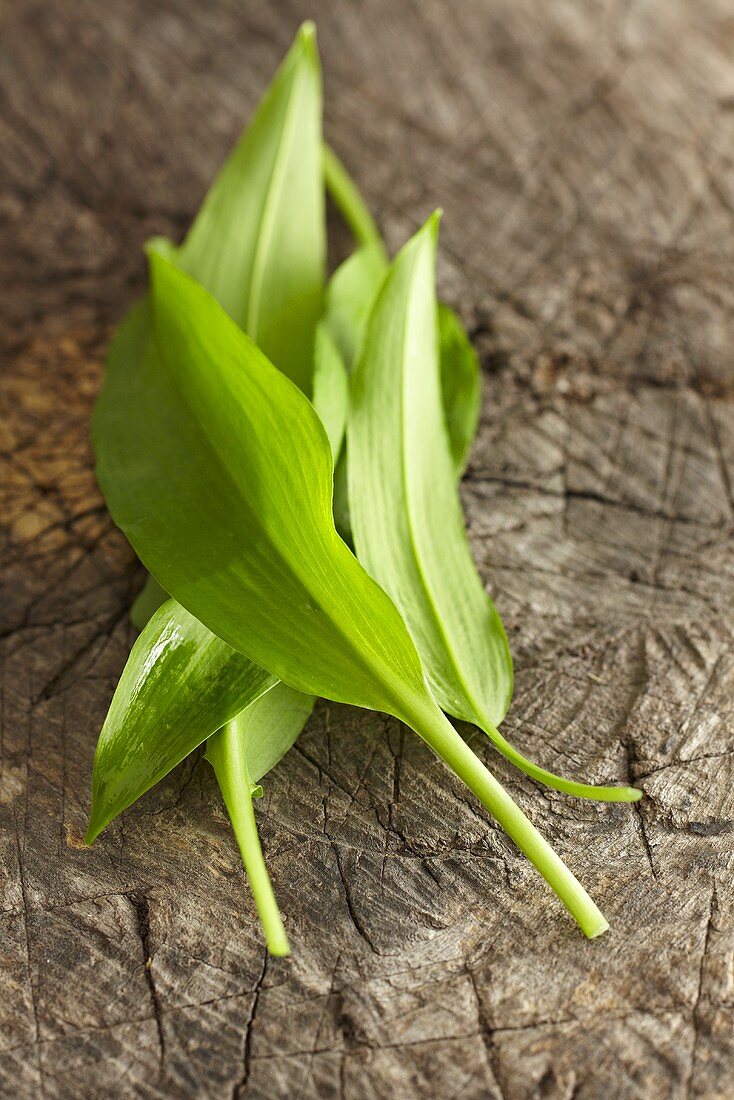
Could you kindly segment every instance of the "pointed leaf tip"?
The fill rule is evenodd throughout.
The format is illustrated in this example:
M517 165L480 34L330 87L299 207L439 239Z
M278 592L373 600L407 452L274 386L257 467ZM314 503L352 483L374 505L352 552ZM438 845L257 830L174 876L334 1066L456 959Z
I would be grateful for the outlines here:
M430 240L433 247L437 246L439 231L439 227L443 212L443 209L439 207L434 210L432 214L428 217L421 228L417 231L412 239L414 241Z
M164 236L157 235L147 239L144 245L144 250L147 256L158 255L172 262L174 261L178 250L173 242Z
M300 27L294 43L294 49L300 49L304 55L311 59L318 64L318 53L316 27L313 21L307 20Z
M425 230L437 240L438 236L440 223L443 215L443 208L439 207L434 210L434 211L428 218L424 226Z

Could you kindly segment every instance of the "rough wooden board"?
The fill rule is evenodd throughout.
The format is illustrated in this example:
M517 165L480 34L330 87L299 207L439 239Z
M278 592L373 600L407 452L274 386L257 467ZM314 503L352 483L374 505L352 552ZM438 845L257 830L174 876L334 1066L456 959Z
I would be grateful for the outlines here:
M2 10L0 158L3 299L6 519L1 867L0 1092L18 1097L444 1098L730 1098L734 1073L733 700L734 520L734 176L734 17L727 0L586 3L504 0L239 3L14 0ZM126 612L142 574L106 515L92 476L86 428L110 328L143 285L142 241L155 231L179 235L303 16L316 16L327 75L327 132L359 179L393 247L437 204L443 205L441 289L470 323L486 369L484 419L464 491L475 552L506 619L518 663L517 695L508 724L519 744L551 767L596 779L633 778L648 796L636 809L575 803L522 781L498 760L495 769L605 907L614 932L587 945L528 866L411 734L385 718L322 704L296 748L272 776L260 814L267 857L288 922L295 957L266 962L227 823L205 763L188 763L112 827L90 852L82 848L94 740L132 638Z

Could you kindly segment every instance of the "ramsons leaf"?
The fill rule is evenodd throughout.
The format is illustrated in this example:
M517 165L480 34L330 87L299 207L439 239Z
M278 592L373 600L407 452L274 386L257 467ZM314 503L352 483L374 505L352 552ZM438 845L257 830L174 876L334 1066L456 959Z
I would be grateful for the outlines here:
M93 777L93 806L85 841L90 844L106 825L175 767L218 728L271 689L277 680L216 637L173 600L168 600L155 613L135 643L116 690L96 747Z
M179 252L179 265L203 284L280 369L310 394L315 330L322 306L326 251L321 126L322 98L320 69L313 25L306 22L244 134L210 190Z
M329 282L326 290L324 320L340 352L347 370L351 373L357 358L372 305L387 272L388 265L382 248L375 245L365 245L355 250L337 269Z
M323 298L326 244L321 126L322 104L321 76L313 24L303 24L293 45L237 145L210 188L182 245L177 249L171 242L157 239L156 247L202 283L280 368L308 393L312 387L315 333ZM149 576L130 613L134 624L140 631L156 608L168 597L155 578ZM320 400L328 400L323 376L320 381Z
M430 694L412 640L392 601L365 571L335 532L331 508L333 470L328 438L310 402L278 371L205 290L159 255L151 255L156 348L121 381L112 357L92 428L100 479L111 513L146 566L194 616L244 655L297 690L391 713L411 725L480 798L558 893L588 935L598 935L607 923L579 883L448 722Z
M317 327L312 401L326 431L335 461L340 452L345 430L349 404L349 379L342 356L326 324L322 323Z
M481 403L481 373L477 355L457 314L447 306L439 303L438 310L441 395L456 477L461 478L478 425ZM356 365L373 305L387 274L388 265L383 248L372 243L361 246L336 270L327 287L324 320L340 351L347 370L351 373ZM386 393L386 398L394 391L390 389Z
M354 380L348 434L350 511L355 548L361 562L395 600L412 634L433 692L444 711L484 728L497 747L523 771L557 789L595 799L626 801L637 799L641 792L625 787L595 787L566 780L539 767L516 751L496 729L508 710L513 690L512 660L501 619L474 566L455 482L456 455L452 455L442 404L435 288L435 261L438 221L435 215L396 257L371 315Z

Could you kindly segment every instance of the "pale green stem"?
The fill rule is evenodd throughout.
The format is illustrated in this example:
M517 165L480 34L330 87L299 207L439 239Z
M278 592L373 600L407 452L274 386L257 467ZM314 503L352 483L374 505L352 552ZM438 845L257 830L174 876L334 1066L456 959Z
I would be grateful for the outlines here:
M324 143L323 150L323 168L326 187L359 245L376 245L384 254L384 246L378 229L359 191L340 160L329 146Z
M214 768L242 857L245 869L270 954L283 957L291 952L281 915L265 863L256 824L251 786L247 778L239 750L238 740L227 724L208 740L206 756Z
M538 766L514 748L491 722L483 716L480 725L500 752L519 769L532 778L552 788L568 794L592 800L611 802L636 802L642 797L642 791L636 788L627 786L597 786L567 779Z
M500 784L476 756L439 709L422 700L417 700L410 712L404 711L407 721L479 799L484 806L536 868L561 900L587 937L597 937L608 929L608 922L580 883Z

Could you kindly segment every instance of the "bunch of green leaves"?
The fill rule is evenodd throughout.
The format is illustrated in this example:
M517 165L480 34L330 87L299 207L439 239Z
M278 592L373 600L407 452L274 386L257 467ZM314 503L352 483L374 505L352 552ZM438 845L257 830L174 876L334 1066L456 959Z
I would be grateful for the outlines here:
M151 291L125 318L110 349L106 381L92 423L98 475L111 512L151 574L132 611L139 634L101 730L95 761L88 841L204 741L234 828L270 951L287 954L288 943L263 858L252 807L262 778L294 743L319 696L391 713L414 728L474 792L535 864L590 937L607 924L582 887L449 723L442 711L481 726L504 755L529 775L563 791L597 799L633 800L640 792L624 787L592 787L556 776L523 757L498 731L512 696L512 661L501 620L478 577L466 538L457 487L478 422L480 395L478 361L457 314L435 300L435 264L438 218L433 216L391 263L366 206L321 134L321 82L313 28L306 24L179 248L159 239L150 244ZM358 246L325 286L324 184L353 230Z

